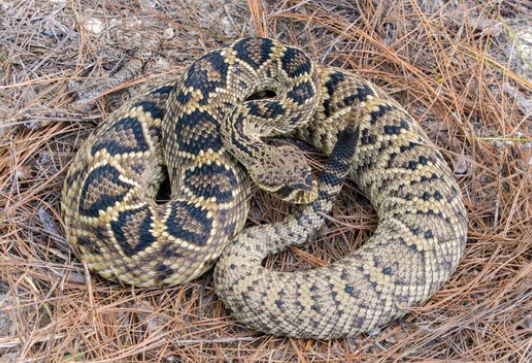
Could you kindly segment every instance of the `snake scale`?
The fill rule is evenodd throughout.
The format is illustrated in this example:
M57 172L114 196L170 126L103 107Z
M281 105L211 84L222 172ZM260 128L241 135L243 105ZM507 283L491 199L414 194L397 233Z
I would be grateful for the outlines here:
M357 335L405 314L409 307L425 302L449 277L463 254L467 232L466 213L459 188L442 155L407 111L372 83L342 70L313 63L301 50L267 38L244 38L205 55L193 63L176 81L145 92L108 116L80 148L68 172L62 198L62 212L70 242L77 246L89 268L108 279L144 287L160 287L182 283L198 277L218 260L214 275L216 292L241 324L274 335L326 339ZM347 174L368 198L378 214L378 226L372 237L360 248L344 258L321 268L290 273L268 270L260 264L266 256L306 242L321 227L342 184L341 170L330 173L331 159L317 185L295 146L278 147L265 143L263 138L281 135L303 140L330 156L339 138L353 123L357 125L356 148ZM243 231L250 193L248 174L259 187L287 200L306 204L302 212L276 224L257 226ZM155 200L166 164L173 194L169 203L159 203ZM273 98L255 99L251 96L267 91L275 93Z

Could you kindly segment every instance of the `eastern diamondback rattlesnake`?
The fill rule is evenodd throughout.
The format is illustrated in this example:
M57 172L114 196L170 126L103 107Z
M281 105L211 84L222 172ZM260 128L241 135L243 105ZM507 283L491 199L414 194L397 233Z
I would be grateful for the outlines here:
M72 164L65 182L62 209L71 242L78 246L87 265L106 278L145 287L173 285L198 277L214 263L230 240L242 230L248 210L249 185L245 169L259 186L287 200L308 203L303 212L279 224L256 227L244 232L231 242L216 266L215 279L216 291L240 322L267 333L299 337L330 338L354 335L405 314L405 308L425 301L444 284L463 254L467 232L466 215L460 191L442 156L410 114L373 84L343 70L317 65L301 51L268 38L247 38L209 53L191 65L175 83L158 87L140 96L110 115L85 142ZM292 273L266 270L260 263L266 256L303 242L321 226L335 193L323 198L325 183L320 184L320 194L306 164L298 164L302 155L293 147L270 147L261 140L266 136L289 135L305 141L329 155L346 125L356 123L359 130L358 144L349 175L369 199L378 214L379 224L372 238L361 248L345 258L321 269ZM167 165L172 187L172 201L161 205L154 201L161 180L163 163ZM245 101L259 91L273 91L277 95L271 99Z

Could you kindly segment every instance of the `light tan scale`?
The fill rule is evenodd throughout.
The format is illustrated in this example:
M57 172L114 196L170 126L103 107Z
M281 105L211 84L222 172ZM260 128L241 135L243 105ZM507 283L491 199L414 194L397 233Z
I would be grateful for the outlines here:
M143 94L110 115L84 143L70 167L63 192L62 210L70 242L77 246L89 268L108 279L144 287L160 287L190 281L209 269L223 251L215 272L215 290L239 322L269 334L326 339L356 335L404 315L410 307L423 303L443 286L463 254L467 231L465 208L456 182L440 153L414 119L398 104L376 86L350 73L314 63L300 50L266 38L246 38L209 53L192 64L174 83L163 85ZM289 273L267 270L260 265L265 257L304 242L318 231L341 186L341 177L316 184L300 151L292 145L277 146L264 143L265 138L282 135L302 139L330 156L339 134L352 124L358 125L357 145L349 175L368 198L378 214L379 224L372 238L346 258L319 269ZM250 191L247 173L258 186L288 201L308 203L303 212L279 224L242 230L247 216ZM171 201L161 204L155 200L166 164L171 186ZM276 94L270 99L255 99L251 96L266 92Z

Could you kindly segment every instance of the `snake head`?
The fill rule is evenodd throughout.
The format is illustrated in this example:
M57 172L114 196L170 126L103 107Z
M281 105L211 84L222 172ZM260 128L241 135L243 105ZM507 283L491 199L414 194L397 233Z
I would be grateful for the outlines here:
M312 202L317 198L318 194L318 185L312 174L309 172L307 176L302 176L305 180L302 182L297 181L289 182L289 184L285 185L271 193L280 199L285 201L290 202L297 204L308 204Z
M302 151L291 145L286 145L278 147L269 147L263 156L255 163L248 167L248 172L251 178L257 185L261 189L266 191L280 199L289 202L297 204L307 204L312 202L318 197L318 184L314 177Z

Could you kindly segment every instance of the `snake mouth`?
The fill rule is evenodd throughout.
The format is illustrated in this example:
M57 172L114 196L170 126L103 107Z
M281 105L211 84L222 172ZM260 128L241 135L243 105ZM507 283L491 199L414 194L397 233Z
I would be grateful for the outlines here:
M298 183L286 185L276 190L271 192L271 193L282 200L296 204L308 204L314 201L318 196L318 187L317 183L312 174L309 174L306 179L304 183Z

